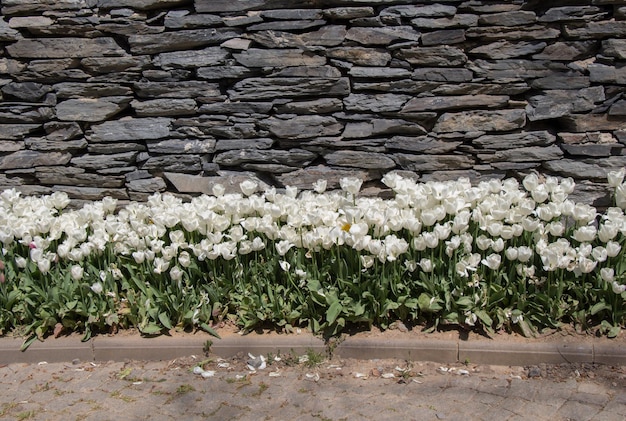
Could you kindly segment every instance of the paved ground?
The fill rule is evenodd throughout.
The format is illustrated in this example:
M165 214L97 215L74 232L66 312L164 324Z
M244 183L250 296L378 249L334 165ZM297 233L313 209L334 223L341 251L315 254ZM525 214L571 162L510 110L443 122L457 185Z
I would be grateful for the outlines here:
M400 360L363 360L343 359L321 360L321 354L308 352L309 360L298 354L282 355L278 362L269 354L266 368L252 373L247 366L248 356L241 355L224 360L218 358L188 357L159 362L134 361L95 363L91 362L23 364L17 363L0 366L0 418L20 420L313 420L551 420L591 420L606 421L626 419L626 368L585 364L545 365L526 367L512 367L408 362ZM206 377L193 371L201 365Z

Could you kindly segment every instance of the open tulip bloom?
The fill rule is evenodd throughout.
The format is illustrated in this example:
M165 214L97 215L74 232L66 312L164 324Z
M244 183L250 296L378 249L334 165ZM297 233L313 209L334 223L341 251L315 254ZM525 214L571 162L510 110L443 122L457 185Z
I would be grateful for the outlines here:
M155 194L144 203L119 204L111 197L70 210L68 195L59 192L43 197L21 196L15 189L0 193L0 241L2 245L3 281L0 285L0 331L25 331L29 341L46 336L60 323L66 331L83 331L87 339L93 332L135 327L149 336L173 329L203 329L215 335L214 324L229 319L246 331L268 322L289 331L301 325L335 335L349 324L386 327L397 320L434 329L443 324L463 325L489 332L500 329L517 330L529 336L539 329L571 323L584 330L596 327L611 337L618 334L626 319L626 266L624 258L626 187L623 170L608 174L616 205L601 213L593 207L567 199L574 188L573 180L529 175L521 184L513 179L484 181L473 186L468 179L420 183L391 172L381 179L395 194L391 199L358 196L363 182L352 177L340 180L341 190L327 191L327 182L318 180L309 192L287 187L283 193L273 188L259 194L257 182L243 181L240 194L227 193L222 186L215 186L213 195L202 195L187 201L169 194Z

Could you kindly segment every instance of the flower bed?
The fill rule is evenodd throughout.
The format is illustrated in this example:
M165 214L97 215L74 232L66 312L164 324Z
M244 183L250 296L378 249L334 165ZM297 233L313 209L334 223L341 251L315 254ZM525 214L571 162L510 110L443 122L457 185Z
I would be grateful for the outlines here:
M392 199L359 197L360 179L341 179L341 191L325 192L325 181L316 182L313 192L287 187L283 194L272 188L259 195L252 181L241 183L241 194L227 194L217 185L212 196L204 195L186 202L170 194L152 195L146 203L131 203L122 207L109 198L70 211L68 197L62 192L43 197L21 197L14 189L0 193L0 240L3 244L0 292L0 332L16 330L27 337L25 348L35 339L65 331L81 331L88 339L92 333L133 327L150 336L172 329L202 329L214 334L213 324L229 318L246 331L267 323L289 331L300 325L332 335L353 324L387 327L396 320L436 328L446 323L483 330L517 330L529 336L539 329L566 323L616 336L626 320L624 244L626 231L626 185L622 171L609 174L617 205L601 214L593 207L567 199L574 188L573 180L529 175L521 184L514 179L485 181L473 187L468 180L419 183L389 173L382 180L395 194Z

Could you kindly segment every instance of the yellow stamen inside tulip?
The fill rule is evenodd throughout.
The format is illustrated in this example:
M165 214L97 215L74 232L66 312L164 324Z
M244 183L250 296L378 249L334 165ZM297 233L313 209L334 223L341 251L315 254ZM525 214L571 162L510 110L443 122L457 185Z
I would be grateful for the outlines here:
M350 223L346 223L342 225L341 229L346 232L350 232L349 231L351 227L351 224Z

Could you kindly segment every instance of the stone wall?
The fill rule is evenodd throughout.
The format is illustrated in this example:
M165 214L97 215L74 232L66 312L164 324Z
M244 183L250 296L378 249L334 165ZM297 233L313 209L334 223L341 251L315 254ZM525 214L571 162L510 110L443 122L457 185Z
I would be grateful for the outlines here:
M1 0L0 31L0 188L15 187L27 193L40 194L60 190L81 201L110 196L125 200L144 200L150 193L166 190L183 194L209 193L218 180L234 189L243 178L256 177L262 185L310 187L318 178L327 178L332 189L343 175L361 176L372 194L378 191L381 174L395 170L422 180L522 176L531 171L575 178L578 199L601 206L607 204L606 171L625 167L626 121L626 9L623 0L522 1L518 0L288 0Z

